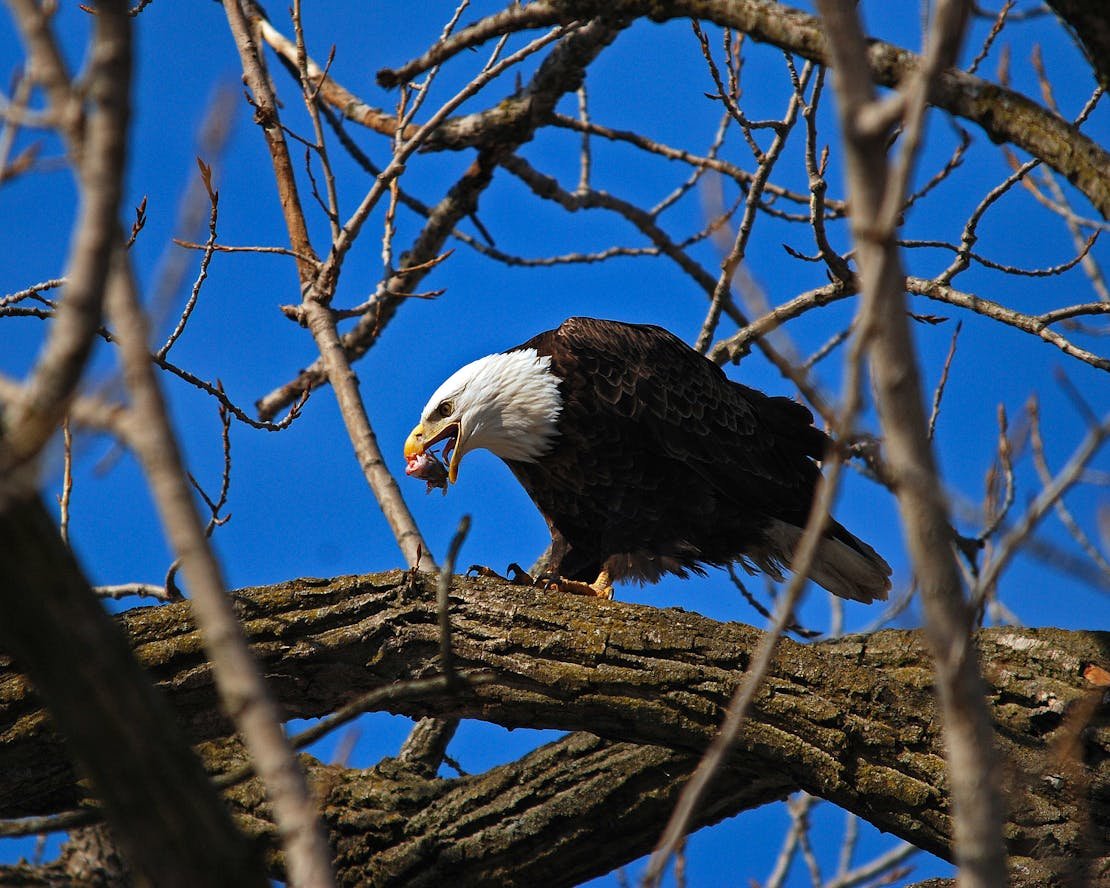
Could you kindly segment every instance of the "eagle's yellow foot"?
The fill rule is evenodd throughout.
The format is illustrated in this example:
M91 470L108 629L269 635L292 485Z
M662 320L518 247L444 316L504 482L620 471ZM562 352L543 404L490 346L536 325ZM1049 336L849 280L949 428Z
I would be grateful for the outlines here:
M607 570L602 570L597 579L592 583L588 583L560 578L549 579L546 584L546 588L560 591L565 593L582 595L609 600L614 599L614 590Z
M528 572L523 570L516 562L507 565L506 572L511 575L507 577L502 575L490 568L482 565L471 565L466 572L468 576L472 574L478 577L494 579L514 585L535 585L536 581Z

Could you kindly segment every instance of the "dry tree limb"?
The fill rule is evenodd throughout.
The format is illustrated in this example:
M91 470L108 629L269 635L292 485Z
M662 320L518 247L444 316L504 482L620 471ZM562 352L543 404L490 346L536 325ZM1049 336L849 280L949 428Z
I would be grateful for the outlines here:
M63 467L62 490L57 497L59 508L59 534L64 544L68 547L70 543L69 533L70 507L73 484L73 440L69 416L67 414L62 423L63 449Z
M968 0L943 0L936 6L920 68L901 94L904 129L902 150L895 163L888 165L884 130L866 130L866 117L881 111L866 64L867 45L857 11L844 0L818 0L834 60L839 116L845 144L853 237L859 261L862 300L860 336L868 341L886 456L926 616L926 634L933 652L947 744L948 778L952 791L955 820L955 854L965 888L991 888L1006 882L1006 853L1002 833L1003 811L998 764L978 661L969 639L971 620L952 546L947 507L929 440L920 380L905 310L904 278L896 235L910 175L922 140L927 102L938 88L941 72L954 62L970 10Z
M381 454L354 377L342 348L328 304L337 282L343 255L361 225L372 199L385 181L383 172L358 210L336 235L328 258L322 263L297 259L306 325L310 327L338 399L345 424L365 476L408 562L431 570L434 566L423 538ZM298 255L314 256L287 146L278 115L278 106L248 19L248 13L259 15L253 4L226 0L225 12L237 45L244 74L258 111L257 116L269 148L291 246ZM318 838L313 841L312 858L320 858L323 848Z
M118 600L124 598L133 596L138 597L151 598L164 601L181 600L169 593L164 585L138 582L126 583L93 587L93 592L100 597Z
M994 557L985 565L978 580L976 598L981 598L993 585L1022 545L1043 518L1070 488L1080 480L1089 462L1110 436L1110 415L1096 425L1091 427L1066 464L1027 507L1018 521L998 542Z
M955 325L947 354L943 364L942 371L933 395L932 405L928 422L928 428L927 437L929 441L933 441L937 421L939 417L942 401L951 367L956 351L958 339L962 326L962 320Z
M899 874L895 869L920 850L908 842L897 845L868 863L859 866L850 871L846 870L827 882L822 888L855 888L860 885L876 885L888 884L892 877L897 878ZM901 874L906 874L904 869Z
M808 62L799 78L788 55L787 60L793 75L794 89L782 120L777 123L773 140L768 149L762 152L757 170L745 199L745 208L733 243L721 263L721 270L710 296L710 307L694 346L697 351L704 354L709 347L719 321L726 297L732 290L734 277L745 256L748 243L765 186L778 160L797 121L799 111L805 106L804 92L814 71L812 64Z
M228 396L219 382L211 382L201 378L165 358L153 353L149 357L158 367L211 397L237 421L256 429L270 431L281 431L290 426L300 415L309 395L307 391L301 393L300 398L292 402L286 415L277 421L256 420ZM108 413L118 408L88 396L78 396L70 405L70 411L77 414L82 425L123 436L120 429L114 428ZM44 308L24 308L18 305L5 307L0 304L0 318L7 315L36 317L42 320L53 319L55 315L55 305L51 300L39 299L48 307ZM6 393L0 396L11 402L18 383L5 378L2 384L7 386ZM112 343L117 341L111 330L101 325L95 333L105 341ZM34 292L33 288L11 295L20 297L25 293ZM74 409L74 402L81 405Z
M751 344L788 321L813 309L855 294L857 290L854 280L846 282L839 281L802 293L742 327L738 332L727 338L719 341L709 350L708 357L719 365L728 362L737 363L750 351Z
M27 146L12 162L11 155L19 130L21 119L28 111L28 106L34 84L33 79L26 71L15 74L11 99L4 102L4 106L0 115L3 120L3 126L0 130L0 185L25 172L31 167L40 150L40 145L34 144Z
M271 156L279 198L290 239L290 246L296 257L299 279L303 282L313 279L316 273L318 260L311 244L301 206L292 160L289 154L280 122L277 103L269 84L259 48L254 38L253 18L257 13L254 5L247 0L224 0L224 8L240 58L245 83L250 90L255 110L255 118L263 132Z
M182 334L197 303L201 288L208 275L208 267L216 247L219 192L211 186L212 168L198 157L199 178L209 202L208 238L202 248L202 255L199 269L188 299L182 309L177 323L162 346L155 354L156 360L164 360L169 351ZM176 275L171 275L171 279L161 282L161 286L168 295L177 290Z
M818 140L817 125L817 112L824 85L826 68L818 69L811 98L804 108L803 116L806 126L804 155L810 190L810 225L820 257L825 263L834 280L847 283L852 275L847 262L829 243L825 224L829 202L827 198L827 182L825 176L828 158L828 146L824 148L818 161L817 144Z
M212 252L217 252L218 248L212 236L212 209L211 180L218 177L222 162L230 147L230 137L237 120L237 90L225 83L216 87L206 105L203 119L196 130L198 172L190 177L175 211L175 237L163 245L155 266L158 274L148 287L147 310L155 336L163 332L173 315L192 263L192 257L177 247L203 232L207 218L210 236L205 244L200 246L206 257L198 273L201 280L194 279L193 294L198 293Z
M686 150L671 147L648 138L634 131L618 130L589 121L580 121L555 112L550 120L551 125L602 138L615 142L626 143L647 153L657 155L661 158L683 162L699 170L711 170L734 180L744 189L750 187L754 174L710 153L703 155L698 155ZM809 203L809 195L793 191L768 181L764 187L768 194L803 205ZM845 207L842 201L829 200L826 205L828 220L845 216ZM769 204L763 204L764 209L769 209Z
M1101 370L1110 370L1110 358L1100 356L1078 346L1051 328L1050 324L1081 315L1110 313L1110 304L1100 302L1068 307L1038 315L1029 315L1009 308L991 300L957 290L941 282L909 276L904 280L905 291L967 309L1036 336L1055 346L1065 353Z
M53 113L59 121L70 121L70 150L75 156L81 195L62 296L53 325L19 403L11 406L5 417L4 443L0 456L0 472L34 457L57 429L81 377L99 326L123 185L131 71L130 25L126 18L112 14L117 8L110 4L96 20L87 86L92 108L80 128L73 119L81 104L51 33L46 13L32 0L14 0L12 7L40 82L46 87Z
M371 212L389 188L393 180L403 172L406 161L443 122L452 111L502 73L552 42L560 41L562 52L554 52L537 73L531 89L525 91L523 109L516 115L531 132L531 115L540 115L548 101L552 104L566 91L573 91L577 85L563 85L561 77L567 75L578 83L581 79L581 71L617 34L612 29L597 24L582 26L576 22L563 26L559 26L481 72L446 102L405 141L397 147L388 165L379 173L370 189L344 225L312 282L312 290L319 294L333 294L344 258ZM499 152L506 150L504 145L495 143ZM513 144L513 137L507 135L509 144Z
M277 707L244 640L226 591L218 564L212 552L184 470L182 458L149 357L147 325L135 293L126 254L117 249L107 300L108 312L118 330L125 383L130 393L134 418L130 439L145 471L166 532L188 582L192 597L190 603L203 629L204 646L218 680L222 705L235 721L266 788L290 863L290 882L296 886L326 886L333 883L328 848L317 819L316 805L283 731Z
M974 312L1036 336L1057 347L1066 354L1101 370L1110 370L1110 360L1078 346L1050 326L1073 317L1110 313L1110 306L1102 302L1079 304L1049 311L1039 315L1031 315L1009 308L991 300L959 290L935 280L907 276L904 282L905 291ZM781 325L819 307L855 294L859 283L853 278L847 281L829 284L801 294L783 303L744 326L735 334L719 341L710 349L708 357L717 363L738 362L749 352L752 344Z
M1091 560L1096 568L1110 581L1110 563L1081 527L1065 503L1063 493L1056 499L1053 506L1060 521ZM1046 457L1039 416L1038 402L1034 398L1029 401L1030 441L1034 465L1043 487L1047 488L1053 484L1054 479ZM1089 429L1104 425L1095 416L1087 415L1091 409L1084 403L1082 404ZM1076 481L1082 480L1082 468L1077 476Z
M27 299L41 300L38 294L46 291L63 287L67 282L66 278L62 277L39 282L19 291L7 294L0 298L0 309L11 305L15 305Z

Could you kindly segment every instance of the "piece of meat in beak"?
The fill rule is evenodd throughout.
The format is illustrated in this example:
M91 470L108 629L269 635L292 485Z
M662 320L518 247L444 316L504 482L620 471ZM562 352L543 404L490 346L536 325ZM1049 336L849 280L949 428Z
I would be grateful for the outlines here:
M426 492L430 493L434 489L442 489L445 496L448 488L448 469L435 453L431 451L426 451L421 453L406 457L406 474L415 478L425 481L427 485Z

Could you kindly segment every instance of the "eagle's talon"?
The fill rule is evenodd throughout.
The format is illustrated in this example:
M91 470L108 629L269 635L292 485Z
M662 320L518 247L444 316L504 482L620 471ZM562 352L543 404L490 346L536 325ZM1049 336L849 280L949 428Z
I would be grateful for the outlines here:
M473 575L477 577L492 579L516 586L532 586L537 584L536 580L526 571L521 568L519 564L513 562L508 565L506 569L507 576L501 574L489 567L477 564L471 565L466 572L467 577Z
M526 586L532 586L536 585L537 581L529 572L525 570L516 562L511 562L506 569L506 573L509 575L508 582L513 585Z
M548 591L554 591L608 600L614 600L614 590L607 570L603 570L593 583L565 579L557 576L544 578L544 589Z

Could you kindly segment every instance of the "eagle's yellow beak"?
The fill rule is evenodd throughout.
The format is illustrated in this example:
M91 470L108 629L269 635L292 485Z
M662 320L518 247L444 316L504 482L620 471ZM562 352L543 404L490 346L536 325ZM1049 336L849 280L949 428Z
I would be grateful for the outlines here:
M404 447L404 455L407 460L420 455L424 452L423 437L423 428L422 424L418 424L410 433L405 442Z
M426 430L421 422L411 431L404 444L404 454L407 460L419 456L432 446L448 438L447 442L442 455L447 459L448 471L448 478L451 484L456 482L459 464L461 456L456 445L461 435L461 424L457 421L451 421L440 427Z

